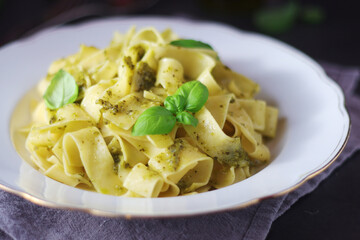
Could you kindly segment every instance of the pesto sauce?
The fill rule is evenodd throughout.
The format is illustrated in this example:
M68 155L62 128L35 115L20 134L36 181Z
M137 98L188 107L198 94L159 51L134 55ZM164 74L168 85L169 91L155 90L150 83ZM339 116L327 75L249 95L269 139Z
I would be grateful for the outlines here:
M145 49L140 46L137 46L136 49L137 53L137 57L136 62L138 62L142 59L145 54Z
M57 109L51 110L53 109L46 108L47 114L49 117L49 125L50 125L57 122L58 121L57 114Z
M195 176L198 172L196 169L195 171L192 169L183 176L177 184L180 190L180 193L183 194L195 191L196 189L195 187L194 189L193 182L195 180L193 180Z
M125 56L124 58L124 62L132 71L134 68L134 64L133 66L132 60L130 56Z
M186 181L187 180L182 179L181 178L177 184L175 184L179 187L180 191L180 194L183 194L187 192L186 189L188 189L191 185L191 183Z
M236 149L231 149L223 151L222 151L216 156L213 157L213 159L223 164L225 164L229 166L240 167L248 166L249 164L249 158L247 154L242 147L240 147Z
M168 162L171 167L175 170L176 170L179 164L180 160L180 154L181 152L184 148L183 144L183 140L181 139L175 139L175 141L173 145L172 145L168 148L172 155L170 159L168 159Z
M118 104L114 105L112 104L108 101L101 99L97 99L95 103L98 104L102 105L102 110L109 110L114 114L118 113L121 109Z
M123 154L121 150L116 148L110 148L109 150L114 162L113 166L113 170L115 174L118 174L118 167L119 163L123 160Z
M156 71L149 66L146 62L140 62L138 68L136 72L137 91L147 90L151 90L149 89L154 86L156 79Z
M57 120L57 118L55 114L54 116L53 116L50 118L49 123L50 125L56 122Z

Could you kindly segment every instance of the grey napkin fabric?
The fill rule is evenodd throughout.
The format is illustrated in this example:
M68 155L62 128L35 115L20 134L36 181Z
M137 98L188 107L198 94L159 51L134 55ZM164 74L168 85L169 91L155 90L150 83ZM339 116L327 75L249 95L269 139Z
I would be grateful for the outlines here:
M83 212L52 209L39 206L4 191L0 191L0 239L124 239L128 240L137 239L265 239L274 220L280 216L295 202L301 197L310 192L336 168L360 148L360 97L353 94L359 79L360 68L346 68L334 65L323 64L327 74L343 88L346 96L346 105L352 120L352 129L349 141L342 154L330 167L321 174L307 182L297 189L281 197L265 200L258 204L239 210L200 216L162 219L132 219L95 217Z

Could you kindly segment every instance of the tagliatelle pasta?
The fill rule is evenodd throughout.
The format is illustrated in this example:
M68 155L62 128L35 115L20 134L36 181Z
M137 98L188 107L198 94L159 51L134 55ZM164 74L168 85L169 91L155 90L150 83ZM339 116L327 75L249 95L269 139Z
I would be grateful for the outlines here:
M161 32L151 27L142 29L137 32L133 26L126 34L115 33L111 43L104 49L82 45L77 53L52 63L45 78L38 85L39 96L43 96L53 78L60 70L70 74L75 80L79 90L76 101L51 110L41 99L32 113L32 121L26 142L26 148L30 152L33 163L46 175L58 181L71 186L84 188L106 194L133 197L166 197L198 193L227 186L250 177L252 168L260 164L266 164L270 159L270 151L264 143L264 137L275 137L279 111L265 102L254 98L255 94L260 91L260 86L248 78L231 70L222 63L214 50L207 48L192 48L171 45L171 41L179 39L177 35L169 29ZM209 95L204 107L191 115L198 120L197 126L178 123L168 134L137 136L132 135L132 128L143 112L151 107L164 105L165 98L172 95L184 84L195 79L207 87Z

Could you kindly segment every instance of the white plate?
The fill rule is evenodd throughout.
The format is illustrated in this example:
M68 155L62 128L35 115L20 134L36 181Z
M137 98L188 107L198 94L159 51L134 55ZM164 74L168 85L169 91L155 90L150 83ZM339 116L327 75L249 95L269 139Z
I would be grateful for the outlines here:
M344 107L344 96L339 87L328 77L317 63L299 51L283 43L261 35L240 31L234 28L217 23L201 22L170 18L118 18L106 19L73 26L50 29L23 40L7 45L0 50L0 77L2 85L0 92L1 99L0 104L0 151L2 155L0 161L0 188L19 195L31 201L44 206L83 210L97 215L116 216L175 216L200 214L242 207L255 203L265 198L281 195L294 189L329 166L336 158L343 148L348 137L350 125L349 115ZM280 109L280 119L278 136L269 143L273 161L263 170L242 182L214 191L188 196L152 199L115 197L73 188L55 181L41 174L20 158L13 146L10 137L10 118L14 116L13 127L21 127L26 120L23 116L28 110L29 103L24 96L45 74L50 63L54 60L76 52L81 43L103 47L107 45L116 30L124 32L132 25L142 26L153 26L161 30L170 27L182 37L197 39L210 43L218 52L223 62L233 69L253 79L261 85L262 91L258 97L266 100ZM23 149L19 148L24 156Z

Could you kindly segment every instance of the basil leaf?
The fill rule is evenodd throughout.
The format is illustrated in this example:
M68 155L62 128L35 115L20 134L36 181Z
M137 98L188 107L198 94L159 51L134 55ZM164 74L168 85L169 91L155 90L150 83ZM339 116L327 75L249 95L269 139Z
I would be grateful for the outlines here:
M197 119L191 114L188 112L184 111L182 112L177 114L176 116L176 120L181 123L188 125L192 125L192 126L196 127L198 123L198 119Z
M261 10L255 14L254 19L254 23L257 28L261 31L271 34L277 34L282 33L290 29L294 24L300 10L300 6L294 1L291 1L286 4L275 8L270 8Z
M140 115L132 129L132 135L135 136L154 135L161 134L165 134L170 133L174 126L175 126L176 120L175 116L168 110L162 107L158 106L154 106L147 109Z
M50 83L43 96L45 103L49 109L57 109L67 104L72 103L77 99L78 95L78 87L75 80L73 76L67 72L61 69L55 74Z
M183 96L179 95L172 95L174 96L169 96L165 99L164 104L165 108L172 112L174 114L176 114L180 112L184 111L186 104L186 100Z
M189 39L180 39L182 40L177 40L170 42L170 45L178 46L188 48L202 48L206 49L215 50L208 44L200 41Z
M175 94L183 96L186 100L186 103L185 110L189 111L194 113L198 111L203 107L207 100L209 95L209 92L206 86L200 82L195 80L196 81L191 81L184 84L177 90Z

